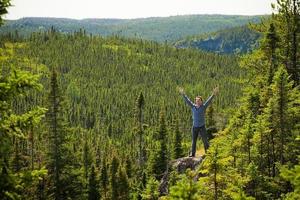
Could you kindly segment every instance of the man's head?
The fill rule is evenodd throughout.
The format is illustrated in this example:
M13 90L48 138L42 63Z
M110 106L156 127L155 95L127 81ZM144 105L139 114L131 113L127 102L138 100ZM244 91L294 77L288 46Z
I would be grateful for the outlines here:
M203 104L203 100L201 96L196 96L195 98L195 102L196 106L201 106Z

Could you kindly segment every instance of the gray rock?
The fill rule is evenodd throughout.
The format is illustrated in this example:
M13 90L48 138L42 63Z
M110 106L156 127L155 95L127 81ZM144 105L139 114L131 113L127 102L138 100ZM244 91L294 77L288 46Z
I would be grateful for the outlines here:
M184 173L187 169L195 170L200 165L203 160L203 157L184 157L171 161L170 164L170 170L167 170L164 174L163 178L161 180L159 190L161 196L163 195L167 195L168 193L168 185L170 172L175 170L176 171L180 174Z

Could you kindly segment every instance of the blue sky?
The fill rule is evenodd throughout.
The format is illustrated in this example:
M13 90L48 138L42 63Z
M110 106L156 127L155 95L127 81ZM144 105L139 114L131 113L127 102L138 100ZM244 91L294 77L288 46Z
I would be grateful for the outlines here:
M9 13L4 17L7 19L16 19L24 17L57 17L81 19L86 18L136 18L162 16L169 16L191 14L231 14L246 15L269 14L272 12L271 3L277 0L11 0L11 2L14 6L8 9Z

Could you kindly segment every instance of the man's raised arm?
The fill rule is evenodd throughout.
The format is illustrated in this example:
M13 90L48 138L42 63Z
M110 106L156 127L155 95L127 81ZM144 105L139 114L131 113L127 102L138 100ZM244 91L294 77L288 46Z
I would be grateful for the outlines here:
M203 105L206 109L210 104L213 98L213 97L217 95L219 91L219 87L215 87L217 88L214 88L213 93L206 101Z
M192 107L193 106L194 106L193 102L187 97L183 89L184 88L179 88L179 92L183 97L185 101L188 105Z

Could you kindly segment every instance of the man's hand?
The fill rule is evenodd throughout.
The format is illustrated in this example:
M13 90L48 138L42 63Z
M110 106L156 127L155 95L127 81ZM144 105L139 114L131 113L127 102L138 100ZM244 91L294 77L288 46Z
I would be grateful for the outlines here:
M216 96L219 92L219 87L217 87L219 86L215 87L213 91L213 95L215 95Z
M185 94L184 89L181 87L178 88L180 94L182 95Z

